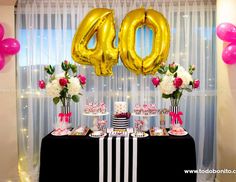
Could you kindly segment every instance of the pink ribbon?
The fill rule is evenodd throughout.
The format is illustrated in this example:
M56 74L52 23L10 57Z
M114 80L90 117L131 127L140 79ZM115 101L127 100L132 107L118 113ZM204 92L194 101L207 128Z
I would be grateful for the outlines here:
M70 112L66 114L62 113L59 113L58 117L59 115L60 119L61 123L63 120L63 118L65 118L65 122L69 122L69 118L71 117L72 113Z
M169 114L172 118L172 121L171 122L173 126L175 123L176 118L178 122L179 122L182 126L183 122L180 116L184 114L181 112L176 113L172 112L169 112Z

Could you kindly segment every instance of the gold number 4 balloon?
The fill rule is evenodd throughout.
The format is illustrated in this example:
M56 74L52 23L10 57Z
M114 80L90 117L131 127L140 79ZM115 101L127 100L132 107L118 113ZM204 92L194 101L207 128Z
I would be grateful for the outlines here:
M122 23L119 35L119 51L122 61L126 68L138 74L155 74L161 63L167 60L170 43L170 30L167 21L163 15L152 9L145 10L143 7L132 11L127 14ZM74 37L72 45L72 58L77 62L81 64L94 65L96 74L99 75L107 76L112 74L112 68L118 61L118 50L114 47L115 31L114 19L112 11L108 9L98 8L89 12L80 25ZM135 38L136 30L143 25L146 25L153 30L154 36L151 54L143 59L138 56L135 50ZM97 33L97 38L96 47L93 49L88 49L87 44L96 31Z
M107 9L103 8L97 8L90 11L81 23L74 37L72 44L72 58L77 62L81 64L90 65L94 65L96 75L101 76L107 76L112 74L112 66L118 63L118 49L114 47L113 43L116 35L115 28L114 19L112 10ZM87 45L89 41L96 32L96 45L94 49L88 49Z

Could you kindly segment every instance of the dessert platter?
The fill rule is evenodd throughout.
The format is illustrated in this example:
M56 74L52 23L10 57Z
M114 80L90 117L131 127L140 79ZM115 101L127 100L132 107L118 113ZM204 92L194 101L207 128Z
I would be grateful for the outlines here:
M178 136L184 136L188 134L188 132L183 129L180 125L174 125L170 131L167 132L171 135Z
M105 137L107 134L102 131L94 131L88 135L91 136L89 137L96 138Z
M131 136L133 137L140 138L144 138L149 136L147 133L143 132L134 132L136 133L132 133Z
M89 128L87 127L83 128L85 127L81 127L77 128L76 130L76 128L72 130L70 135L81 136L86 136L89 130Z
M116 137L125 137L129 136L129 134L127 130L123 129L116 129L112 131L109 133L109 136Z
M164 128L155 127L153 128L152 128L148 131L150 131L150 136L169 136L169 135L166 129Z

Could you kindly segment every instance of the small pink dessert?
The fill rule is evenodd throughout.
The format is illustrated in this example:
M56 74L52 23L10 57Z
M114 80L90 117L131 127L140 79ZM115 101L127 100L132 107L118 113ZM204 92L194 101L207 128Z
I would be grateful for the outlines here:
M145 105L144 103L142 111L144 115L148 115L149 113L149 107L146 103Z
M141 104L136 104L134 109L134 113L137 114L141 114L142 110L141 106L139 105Z
M89 105L87 103L84 108L84 112L86 113L90 113L90 109L91 110Z
M157 109L155 104L150 104L149 107L149 114L156 114L157 113Z
M93 114L97 114L99 112L100 108L98 104L96 103L94 104L93 104L92 108L92 112Z
M91 101L88 105L88 109L91 114L93 111L93 103Z
M185 130L180 126L179 125L175 125L172 127L171 134L176 135L184 135L185 134Z
M100 111L101 113L105 113L106 111L106 106L104 102L101 102L100 105Z

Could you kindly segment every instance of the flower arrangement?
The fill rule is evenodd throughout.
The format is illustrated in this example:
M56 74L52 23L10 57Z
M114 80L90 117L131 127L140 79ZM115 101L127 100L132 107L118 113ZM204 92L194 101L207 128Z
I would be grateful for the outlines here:
M55 67L49 65L45 67L45 70L50 77L48 83L46 84L44 80L40 80L38 83L39 88L42 89L46 89L47 95L53 97L53 100L54 104L58 104L61 100L62 105L65 106L67 101L71 99L75 102L79 102L79 96L83 94L79 93L86 83L86 77L83 75L77 75L77 66L74 64L69 63L66 59L65 61L61 63L61 67L64 72L59 74L55 74Z
M135 126L136 132L142 132L142 128L144 124L144 121L142 120L135 120L134 123L135 121Z
M178 105L184 90L190 92L194 89L198 88L200 86L200 82L198 79L194 79L193 80L192 75L195 70L195 66L193 65L189 66L189 68L187 72L183 67L178 64L174 63L167 65L163 65L159 68L158 73L162 76L152 78L152 82L155 87L156 85L156 87L160 85L160 89L162 94L162 97L166 99L170 98L173 103L171 104L175 105Z

